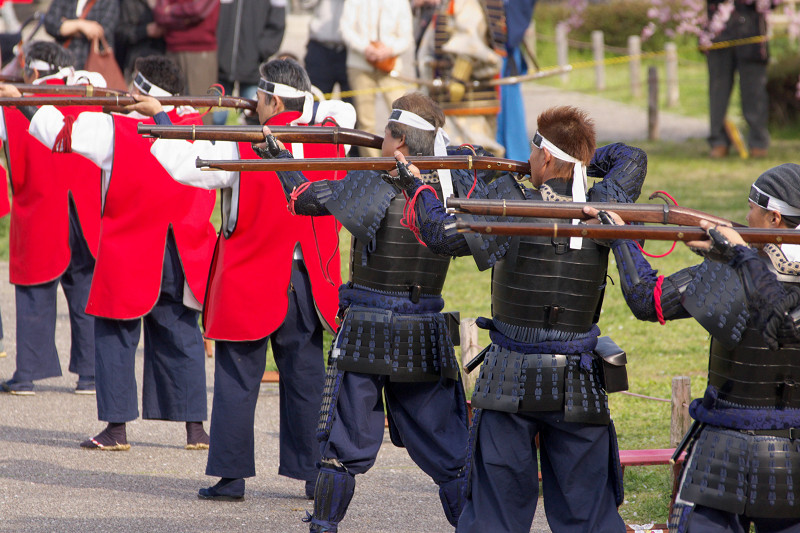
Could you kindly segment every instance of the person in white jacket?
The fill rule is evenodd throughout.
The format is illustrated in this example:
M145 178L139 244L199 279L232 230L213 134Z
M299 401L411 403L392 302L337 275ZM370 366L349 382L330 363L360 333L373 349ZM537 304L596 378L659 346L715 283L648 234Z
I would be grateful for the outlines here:
M372 65L378 62L396 57L393 70L399 70L401 66L399 57L413 45L412 13L408 0L345 0L340 25L341 34L347 48L347 68L350 85L355 92L353 98L358 118L358 128L376 134L375 107L376 94L381 95L389 109L392 102L404 94L401 83L387 72ZM380 150L361 148L362 155L376 157L380 155Z

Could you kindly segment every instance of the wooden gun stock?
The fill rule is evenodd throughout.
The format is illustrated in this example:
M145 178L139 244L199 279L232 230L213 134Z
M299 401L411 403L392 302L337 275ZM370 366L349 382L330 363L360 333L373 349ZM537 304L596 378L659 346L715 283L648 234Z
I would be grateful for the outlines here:
M615 226L609 225L517 223L504 222L492 223L480 221L471 222L457 219L456 225L457 231L489 234L543 236L554 238L561 237L581 237L602 240L627 239L636 240L694 241L707 239L706 231L699 227L690 226L677 228L668 226ZM742 227L735 229L747 243L800 244L800 231L793 229L767 229Z
M61 95L69 95L90 97L95 96L126 95L128 93L112 89L99 87L95 87L91 85L53 85L43 84L39 85L33 84L13 84L22 94Z
M392 157L381 157L375 158L363 157L351 158L294 159L250 160L221 161L196 159L196 167L212 170L239 171L281 171L352 170L390 170L396 168L397 161ZM505 171L526 174L530 173L529 163L512 160L477 156L422 156L420 157L408 157L407 161L423 170L451 169L487 170Z
M264 137L261 126L164 126L139 123L138 133L150 137L169 139L204 140L243 142L264 142ZM291 143L314 143L345 144L376 148L381 148L383 141L382 137L358 130L335 127L297 126L275 126L270 128L274 136L284 142Z
M731 225L742 228L742 225L701 211L666 204L662 205L590 202L584 203L516 200L490 200L451 198L447 202L448 208L452 208L458 213L481 215L576 219L584 220L590 218L583 213L583 206L589 206L601 210L612 211L618 214L626 222L636 222L693 226L698 226L702 219L717 225Z
M95 96L89 97L67 96L5 97L0 97L0 106L39 106L44 105L67 106L85 106L122 107L136 103L133 97L125 94L108 96ZM256 101L237 97L215 96L167 96L157 98L163 105L203 107L218 107L256 110Z

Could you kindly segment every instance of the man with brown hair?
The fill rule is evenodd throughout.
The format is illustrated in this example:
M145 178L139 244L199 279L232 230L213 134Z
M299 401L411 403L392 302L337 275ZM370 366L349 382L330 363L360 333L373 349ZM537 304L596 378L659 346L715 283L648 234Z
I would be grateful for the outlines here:
M530 530L538 496L536 440L537 433L548 522L553 532L622 531L625 527L616 509L623 497L615 437L596 348L600 332L597 326L605 286L608 248L588 239L531 237L497 238L490 236L452 234L452 218L427 191L418 192L419 182L401 185L408 195L419 194L418 215L422 237L433 252L449 255L473 254L480 269L492 267L492 319L478 318L478 326L489 330L492 343L483 353L484 359L471 401L476 409L473 421L467 478L470 489L458 525L458 532L513 532ZM646 172L645 152L616 143L595 151L595 126L585 113L573 107L555 107L538 116L538 129L531 142L531 182L537 189L529 189L504 176L489 185L490 196L521 200L586 201L586 173L604 179L589 190L589 200L632 202L638 197ZM475 252L494 245L497 253L486 258ZM467 248L462 242L478 241Z
M321 444L321 467L316 487L314 514L308 517L311 532L336 531L355 492L355 475L367 472L374 463L384 436L384 399L392 443L406 447L412 459L437 483L444 511L451 524L456 525L463 501L463 469L466 457L467 421L465 397L446 317L441 312L444 305L441 293L450 260L430 252L403 225L405 198L388 176L376 171L351 171L342 180L309 182L300 172L277 172L294 213L316 216L333 214L353 235L349 282L340 288L340 315L342 321L332 347L318 433ZM415 93L396 99L385 132L382 154L389 157L397 151L407 155L438 155L446 153L445 116L437 104L423 94ZM465 171L444 171L424 175L425 188L449 196L454 189L462 197L473 185L473 175ZM270 157L287 158L292 156L266 130Z

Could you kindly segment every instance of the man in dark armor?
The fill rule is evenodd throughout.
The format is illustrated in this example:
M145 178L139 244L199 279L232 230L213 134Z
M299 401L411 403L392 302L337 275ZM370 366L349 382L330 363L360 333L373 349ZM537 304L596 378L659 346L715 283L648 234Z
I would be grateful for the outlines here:
M465 396L447 322L441 292L450 261L427 250L404 225L406 200L401 191L377 171L350 171L342 180L309 182L301 172L277 172L294 213L315 216L333 214L353 235L350 263L350 281L340 287L340 326L332 347L318 433L322 458L315 496L314 515L307 517L312 532L336 532L355 490L355 475L366 472L374 463L384 435L384 398L392 443L406 447L412 459L436 482L446 517L455 526L463 503L463 471L468 433ZM389 157L396 151L417 155L446 154L446 137L442 129L446 118L438 105L426 96L414 92L395 100L384 138L382 154ZM473 185L473 175L465 171L442 171L423 176L427 188L437 191L468 191ZM268 140L262 156L282 158L292 157L264 128Z
M600 332L597 324L605 285L608 249L588 239L527 237L503 238L453 232L453 218L431 194L422 190L417 206L420 232L431 251L447 255L473 255L480 269L492 267L492 319L480 318L477 323L490 331L491 345L482 353L484 359L472 398L474 413L468 467L469 491L457 530L461 532L517 532L530 530L538 497L537 464L535 438L538 434L548 522L553 532L625 531L616 507L622 502L622 488L614 428L610 418L600 360L596 352ZM646 172L646 153L618 143L595 150L595 127L583 112L572 107L555 107L538 116L538 130L533 138L530 157L532 190L504 175L489 185L486 197L558 201L586 201L586 175L604 178L590 189L587 197L593 201L634 202L639 195ZM398 178L408 195L417 194L420 182Z
M796 474L800 469L800 397L797 393L800 355L798 328L800 321L800 256L795 245L765 245L760 251L748 247L731 228L709 228L710 240L688 244L708 258L702 263L663 277L652 269L634 242L619 239L611 244L620 273L620 284L626 300L637 319L664 322L668 320L693 317L711 334L708 386L703 398L694 400L688 409L695 422L686 439L689 446L675 508L670 518L671 532L749 532L752 523L759 532L800 532L800 505L795 488ZM760 228L796 228L800 223L800 164L784 164L764 172L751 187L748 225ZM612 213L606 222L623 223ZM597 215L596 211L586 208L588 214Z

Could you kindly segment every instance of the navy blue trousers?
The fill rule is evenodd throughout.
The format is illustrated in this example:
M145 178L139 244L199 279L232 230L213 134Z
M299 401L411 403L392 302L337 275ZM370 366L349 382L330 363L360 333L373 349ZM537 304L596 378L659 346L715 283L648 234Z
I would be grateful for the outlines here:
M529 532L538 500L538 470L534 437L539 434L542 480L548 524L554 533L574 532L617 533L625 531L625 526L617 511L614 486L616 478L609 467L613 436L608 426L566 423L561 412L523 413L513 414L483 409L474 421L475 442L469 480L471 489L456 530L460 533L508 532L512 533Z
M756 530L760 533L800 533L800 519L751 518L701 506L696 506L691 513L688 520L688 533L749 533L751 521L756 526Z
M198 322L199 312L183 306L184 276L174 239L170 233L166 246L159 299L153 309L141 319L129 320L116 320L97 317L95 327L97 404L99 421L122 423L132 421L139 416L135 367L135 356L142 328L144 322L144 365L142 395L142 416L146 419L181 421L204 421L207 417L207 403L204 347Z
M456 479L466 460L466 445L468 437L463 388L460 382L444 378L434 382L393 382L386 376L364 374L355 372L344 372L329 437L322 445L322 457L339 459L351 475L363 474L373 466L384 437L384 394L386 401L386 411L394 430L393 441L398 437L414 462L439 485Z
M295 261L291 279L292 289L289 294L289 305L284 323L269 337L247 342L217 341L215 353L215 378L208 461L206 475L230 478L245 478L255 476L254 441L255 408L266 363L267 342L271 341L274 357L280 376L279 388L280 402L280 461L278 473L291 478L309 481L317 479L319 452L315 435L324 383L324 359L322 349L323 329L315 308L308 275L301 261Z
M75 209L70 205L69 214L69 243L71 251L71 258L66 270L59 278L43 284L27 286L16 285L16 370L12 379L20 381L30 381L61 376L62 372L55 343L55 335L57 311L57 291L59 283L66 297L69 311L71 331L71 343L69 371L78 375L92 377L95 373L94 318L85 312L95 263L81 230Z
M325 93L332 92L336 83L338 83L342 92L346 92L350 90L346 63L347 51L344 45L338 49L330 48L313 39L307 43L307 52L305 58L305 64L311 83ZM345 98L344 101L352 103L350 98Z

